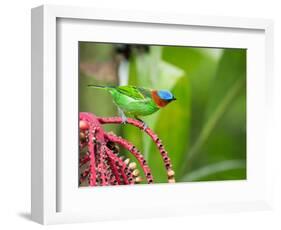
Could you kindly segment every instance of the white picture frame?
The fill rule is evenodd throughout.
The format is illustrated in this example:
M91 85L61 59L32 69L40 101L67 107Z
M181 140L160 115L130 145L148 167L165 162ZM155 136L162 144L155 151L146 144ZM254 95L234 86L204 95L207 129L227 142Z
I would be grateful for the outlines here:
M272 113L273 55L273 25L272 20L223 17L177 15L143 12L128 12L87 8L45 5L32 9L32 182L31 195L32 199L31 210L33 220L42 224L51 224L116 219L180 215L199 213L252 210L264 210L272 207L272 197L271 156L270 141L273 134L271 120ZM159 44L186 45L218 47L242 47L250 50L247 61L247 81L254 84L247 84L248 97L247 102L247 141L250 145L247 149L247 181L184 183L169 185L164 184L151 186L122 186L117 188L79 189L75 183L75 167L71 173L71 169L75 164L75 153L77 144L73 138L79 130L68 125L77 120L78 108L74 106L59 106L58 100L67 101L77 105L78 98L77 85L77 49L73 45L81 39L87 41L122 42L130 42ZM67 151L73 152L68 161L61 167L64 155L57 154L62 148L64 141L58 143L58 132L64 132L67 126L69 134L63 135L70 140L74 140ZM125 199L132 200L138 195L142 196L134 206L119 207ZM67 74L71 77L68 84L62 85L58 77ZM189 38L185 37L185 33L188 29L196 32ZM71 114L62 123L59 118L62 114ZM111 209L105 208L114 201L117 207ZM151 32L136 40L136 36L145 32ZM71 67L66 73L64 65L71 63ZM164 203L160 203L165 197L173 197ZM104 204L101 197L107 197L108 201ZM120 198L117 201L113 199L113 195ZM225 194L218 193L225 190ZM152 30L157 30L158 35Z

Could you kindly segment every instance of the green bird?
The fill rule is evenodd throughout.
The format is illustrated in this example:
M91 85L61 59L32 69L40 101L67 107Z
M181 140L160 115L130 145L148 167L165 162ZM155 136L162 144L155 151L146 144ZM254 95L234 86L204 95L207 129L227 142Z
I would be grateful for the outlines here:
M133 116L137 119L143 122L138 116L145 116L150 115L158 111L159 109L164 107L176 99L170 91L166 90L158 90L139 87L132 86L128 85L124 86L106 86L92 85L88 85L88 87L97 88L106 90L110 93L112 97L114 102L118 108L120 114L122 118L122 122L126 123L126 114Z

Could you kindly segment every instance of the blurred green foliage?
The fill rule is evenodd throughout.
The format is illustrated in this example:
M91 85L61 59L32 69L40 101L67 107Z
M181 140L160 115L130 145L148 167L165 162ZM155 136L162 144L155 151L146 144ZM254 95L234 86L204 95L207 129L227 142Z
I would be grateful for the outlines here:
M246 179L246 49L226 49L168 46L149 46L145 51L138 49L138 45L126 46L125 54L120 53L121 44L106 44L81 42L79 46L80 54L79 92L79 111L88 111L104 117L118 115L116 107L112 102L111 96L105 91L87 88L87 84L117 85L127 72L127 84L157 89L167 89L172 91L177 100L153 115L142 118L159 136L168 152L173 164L177 181L201 181ZM112 126L105 126L108 131L110 130L134 143L141 151L147 160L156 182L166 182L166 175L160 155L151 139L134 127L127 125ZM128 69L119 72L123 62L127 63ZM123 151L124 155L133 158L128 152Z

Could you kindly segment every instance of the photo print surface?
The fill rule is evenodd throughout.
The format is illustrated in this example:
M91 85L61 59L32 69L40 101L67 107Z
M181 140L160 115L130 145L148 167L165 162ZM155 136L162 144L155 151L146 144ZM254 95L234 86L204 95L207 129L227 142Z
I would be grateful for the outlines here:
M79 42L79 166L79 186L102 186L205 181L246 180L246 49L193 47L105 43L87 42Z

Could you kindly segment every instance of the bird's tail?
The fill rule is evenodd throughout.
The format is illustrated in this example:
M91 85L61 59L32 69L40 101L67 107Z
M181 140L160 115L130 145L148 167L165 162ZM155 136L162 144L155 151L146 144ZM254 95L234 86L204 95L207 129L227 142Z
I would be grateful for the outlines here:
M92 85L88 85L88 87L93 88L105 89L116 88L113 86L106 86L96 85L90 84Z

